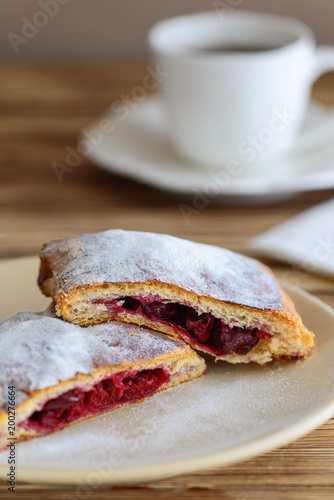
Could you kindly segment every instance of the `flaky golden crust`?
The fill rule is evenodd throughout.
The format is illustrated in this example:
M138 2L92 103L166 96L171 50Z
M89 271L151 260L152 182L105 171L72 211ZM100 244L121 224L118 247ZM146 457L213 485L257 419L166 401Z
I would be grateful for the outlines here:
M4 321L0 326L0 449L5 446L8 435L8 406L15 406L15 421L17 441L43 435L45 432L29 428L24 422L34 413L41 410L45 403L75 388L81 388L85 391L89 390L98 383L118 373L131 373L163 367L169 373L169 380L162 385L159 391L196 378L203 374L206 368L205 363L188 345L180 341L176 341L157 332L126 323L112 322L85 328L60 320L51 308L41 313L21 313ZM13 404L7 392L10 386L15 387ZM79 420L89 418L85 416Z
M143 363L124 363L116 367L111 367L101 368L88 375L81 374L77 374L74 379L64 381L54 386L39 390L29 392L29 399L24 402L16 408L16 442L45 435L43 433L33 429L27 429L20 427L20 423L37 411L48 401L57 397L75 388L80 387L88 389L96 384L100 381L118 373L152 369L163 366L168 371L170 378L169 382L163 384L157 392L170 388L190 380L194 380L202 375L206 368L204 360L197 355L189 346L185 345L173 352L163 355L153 360L147 361ZM5 408L0 408L0 450L6 445L7 437L11 437L5 433L8 425L8 414ZM70 424L70 426L88 418L94 418L90 416L78 419ZM144 397L134 403L138 403L146 398ZM106 410L104 413L111 410Z
M90 249L84 237L90 242L90 234L77 237L55 241L43 246L41 253L41 271L39 281L42 291L53 298L56 304L56 313L67 321L81 325L97 324L112 319L144 325L184 340L197 349L201 348L179 330L166 324L132 313L111 311L100 302L127 297L142 297L164 302L176 302L193 308L198 314L208 313L228 324L232 324L248 328L259 328L271 334L271 339L263 339L246 355L233 354L221 356L225 361L234 363L254 361L263 364L274 358L304 357L314 347L313 336L304 326L291 300L274 277L270 269L261 263L230 252L226 255L222 252L222 259L232 269L226 269L226 279L224 265L220 270L219 282L226 288L220 292L217 288L218 281L213 273L213 266L203 260L199 263L201 256L211 257L216 262L217 255L208 251L206 245L193 244L189 249L190 254L194 247L196 265L201 277L205 276L197 288L208 293L199 293L186 284L193 283L193 270L181 271L184 287L176 284L181 280L174 274L174 283L152 279L115 282L113 271L96 271L96 263L99 257L94 257L94 266L90 261L91 244ZM163 253L155 247L152 251L156 268L152 275L162 275L172 279L174 271L159 271L165 266ZM190 267L185 255L189 248L183 249L183 240L173 239L173 248L181 247L184 265ZM139 263L146 277L150 275L149 264L142 258ZM73 271L73 262L79 262L84 272ZM235 285L229 288L229 280L233 278L240 289L239 293ZM222 300L220 296L236 297L236 300ZM242 292L244 278L247 283L247 292ZM126 237L116 231L116 237L122 237L125 242ZM150 235L150 243L155 244L154 236ZM106 241L112 241L112 234L109 234ZM93 237L99 242L99 233ZM251 274L247 274L247 268L251 268ZM244 268L239 274L239 266ZM117 268L117 276L122 275ZM142 275L138 272L136 278Z
M225 322L236 322L254 327L261 323L261 328L277 338L285 339L286 342L273 342L273 339L261 339L248 355L238 355L234 354L221 356L220 359L233 363L254 361L260 364L264 364L274 358L301 357L307 355L314 345L313 336L304 326L291 300L284 291L280 288L284 309L277 311L263 311L239 305L226 303L207 297L200 297L192 293L167 284L157 283L138 284L134 283L124 283L122 284L105 284L102 290L99 285L72 290L71 294L60 294L56 300L57 307L55 311L67 321L76 323L82 326L90 324L99 324L111 319L146 326L165 333L176 338L182 338L194 348L206 351L190 341L183 333L167 325L142 316L123 312L116 313L105 310L98 310L93 305L91 309L86 305L98 297L107 298L127 296L154 296L172 302L177 302L191 306L199 313L210 313L219 318L223 318ZM73 315L73 308L78 310ZM80 304L84 304L81 312Z

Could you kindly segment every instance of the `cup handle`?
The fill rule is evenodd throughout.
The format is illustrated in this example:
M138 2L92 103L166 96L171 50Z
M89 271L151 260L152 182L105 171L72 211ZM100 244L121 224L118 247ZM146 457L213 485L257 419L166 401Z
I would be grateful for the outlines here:
M334 71L334 46L327 46L323 45L325 46L320 46L316 48L315 59L315 66L311 74L311 81L315 81L323 74L329 71Z

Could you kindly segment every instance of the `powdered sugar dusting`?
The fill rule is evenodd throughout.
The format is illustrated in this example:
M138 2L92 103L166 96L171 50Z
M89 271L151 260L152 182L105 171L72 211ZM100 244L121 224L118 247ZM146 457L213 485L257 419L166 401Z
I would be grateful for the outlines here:
M66 322L56 317L54 311L49 309L42 313L36 313L24 312L6 320L0 326L0 405L6 406L6 396L8 392L8 386L14 385L16 389L16 405L20 404L29 397L24 391L42 389L56 384L61 381L73 378L77 373L88 374L97 368L113 365L119 365L125 361L131 362L148 360L156 357L164 353L169 353L183 346L181 342L171 339L159 333L148 329L116 322L110 322L99 325L83 328Z
M61 253L61 257L52 269L56 279L58 290L68 291L76 287L95 283L140 282L144 283L150 280L156 280L169 284L173 284L200 295L261 309L283 309L280 293L273 277L261 269L255 260L218 247L196 243L167 235L132 231L111 230L104 232L51 241L41 253L41 257L47 258L54 253Z

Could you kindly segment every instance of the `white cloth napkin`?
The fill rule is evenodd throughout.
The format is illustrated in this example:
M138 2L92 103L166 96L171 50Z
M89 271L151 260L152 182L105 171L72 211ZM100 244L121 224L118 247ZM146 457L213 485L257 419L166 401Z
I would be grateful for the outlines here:
M278 225L254 238L247 242L247 248L253 253L257 255L265 256L296 264L308 272L316 272L328 275L334 278L334 198L307 210L283 223Z

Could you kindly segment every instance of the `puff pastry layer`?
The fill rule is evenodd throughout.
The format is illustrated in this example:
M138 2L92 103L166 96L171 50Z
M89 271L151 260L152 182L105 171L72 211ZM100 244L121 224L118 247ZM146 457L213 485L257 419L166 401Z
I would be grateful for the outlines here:
M111 319L147 326L184 340L193 347L232 363L253 361L262 364L274 359L299 358L308 354L313 347L313 335L304 326L291 301L267 267L255 260L218 247L191 242L166 235L131 231L111 230L102 233L86 234L52 241L44 245L40 253L41 261L39 284L43 292L55 301L57 314L70 322L82 325L98 324Z
M43 313L22 313L3 322L0 327L0 449L6 447L8 435L8 408L11 404L8 387L15 386L15 436L18 441L45 435L77 422L100 414L121 406L139 401L162 390L199 377L206 370L205 362L185 343L148 329L117 322L111 322L85 328L62 321L50 309Z

